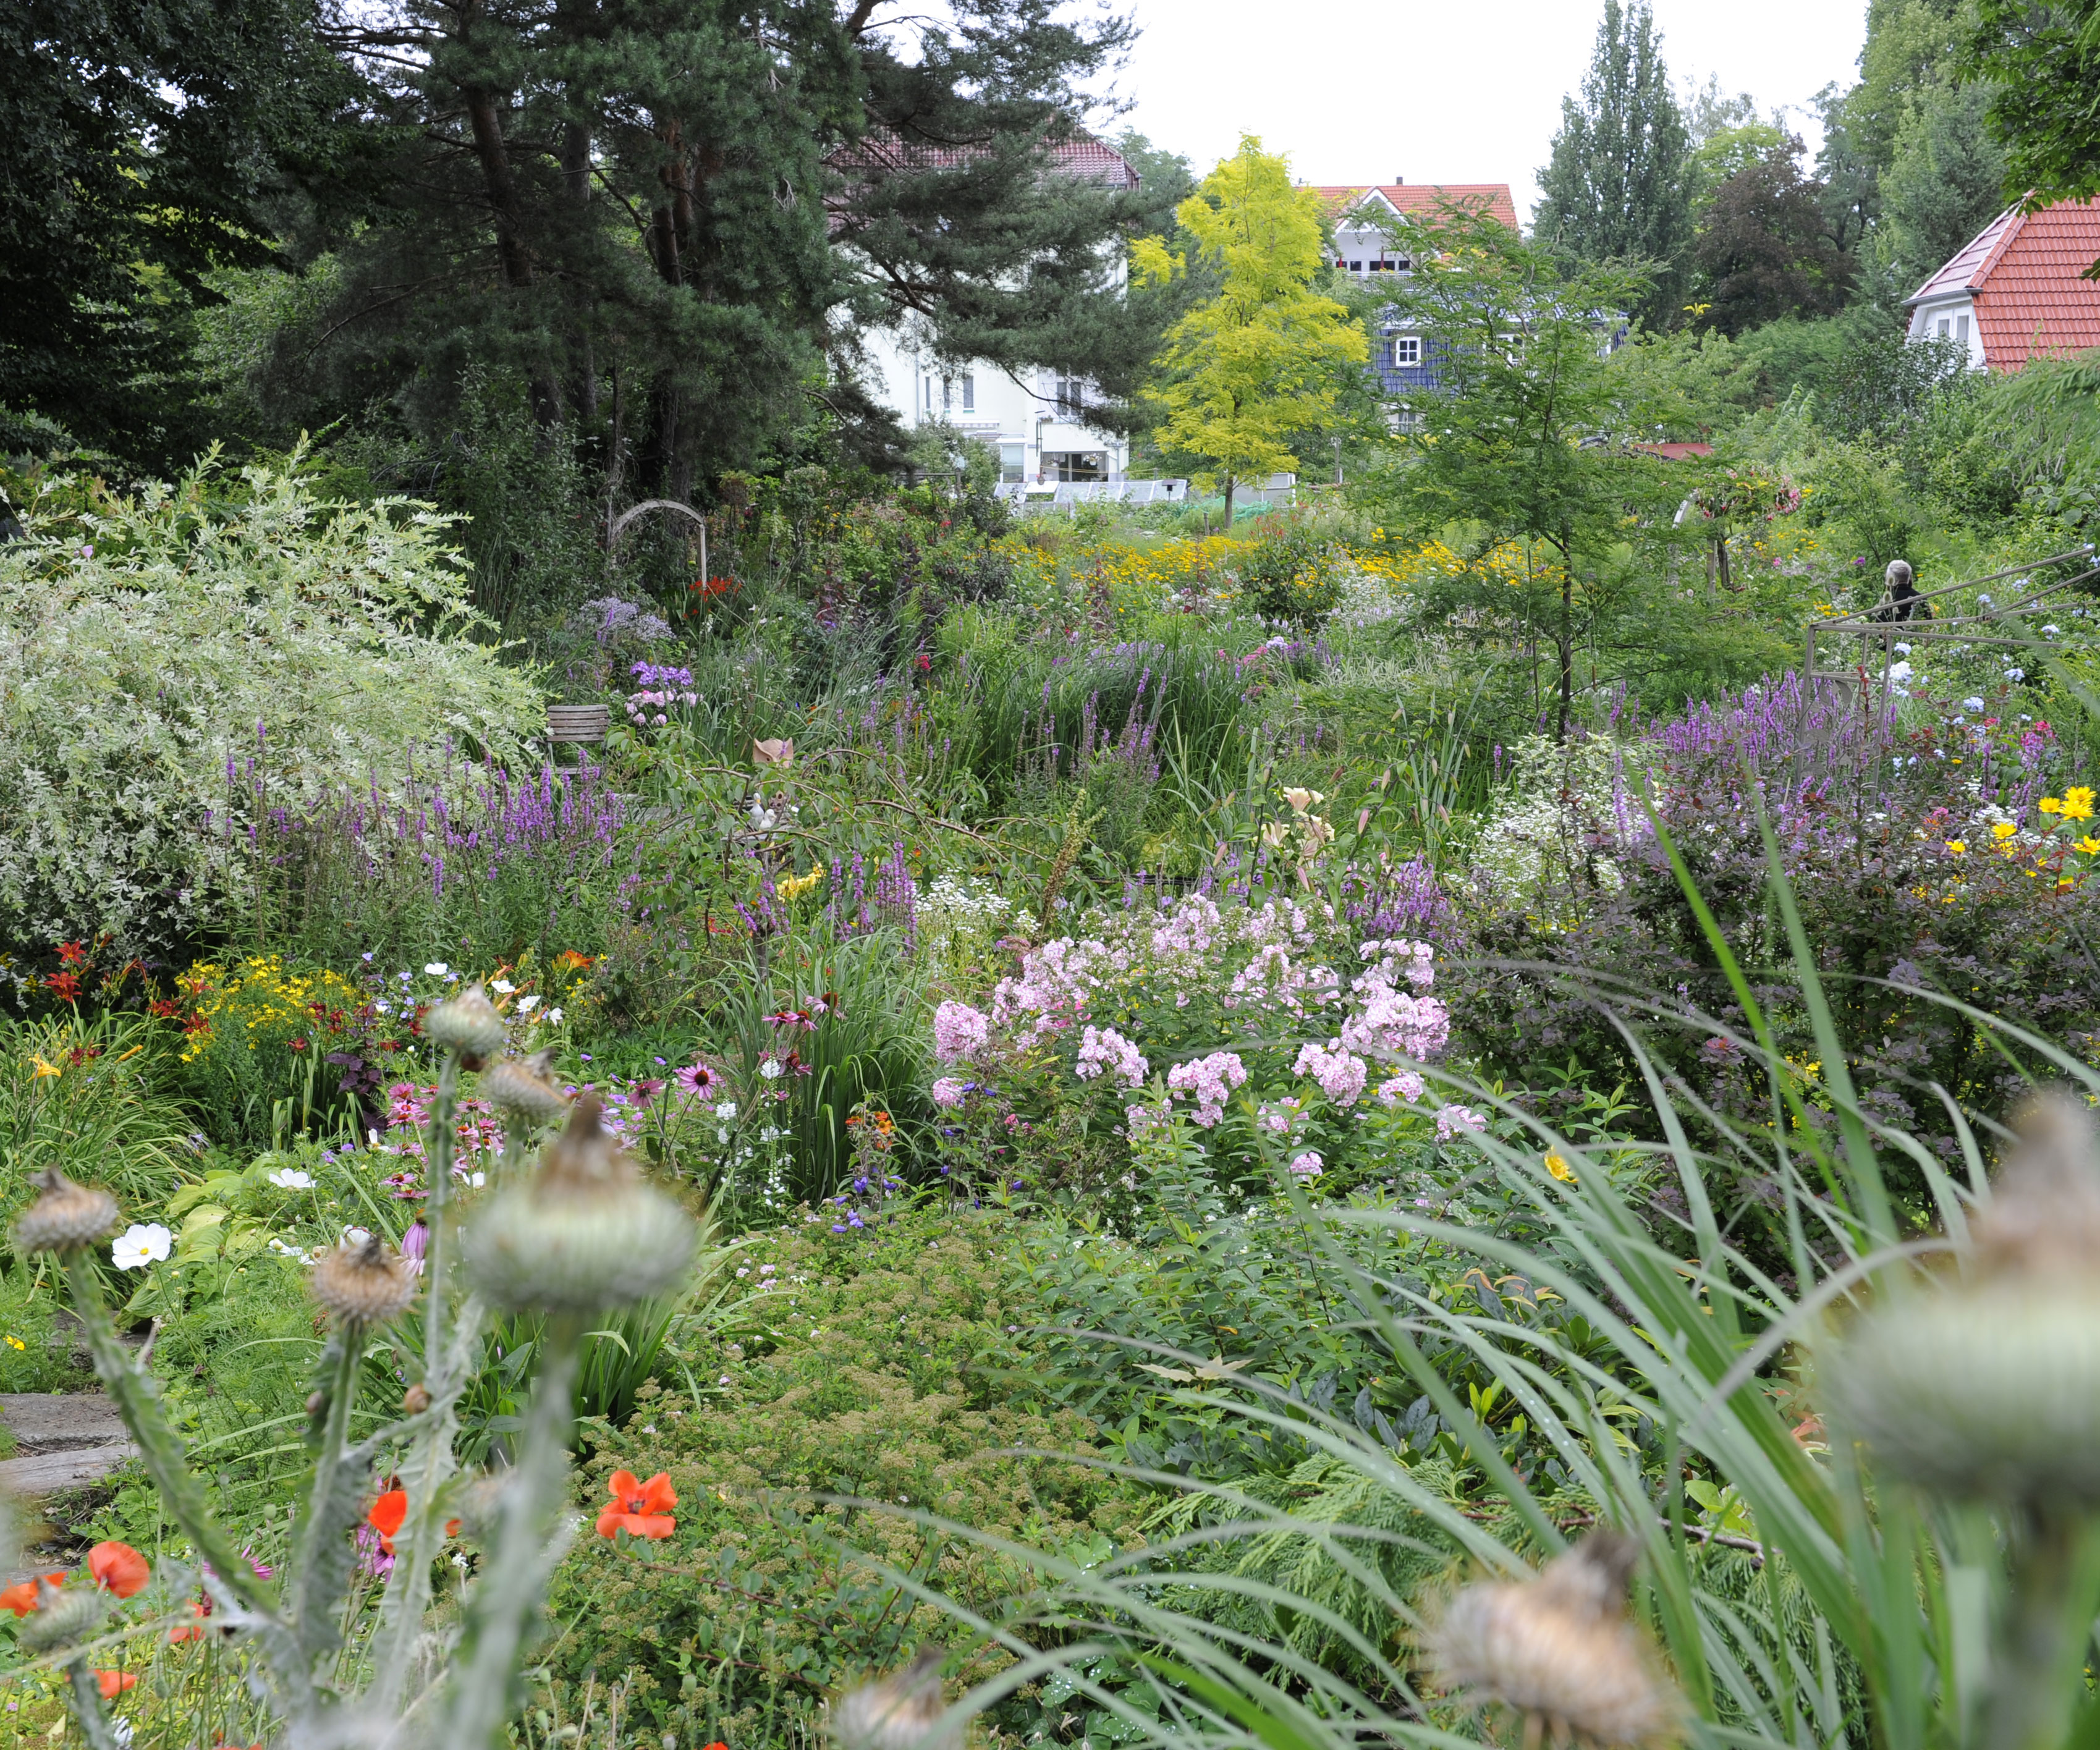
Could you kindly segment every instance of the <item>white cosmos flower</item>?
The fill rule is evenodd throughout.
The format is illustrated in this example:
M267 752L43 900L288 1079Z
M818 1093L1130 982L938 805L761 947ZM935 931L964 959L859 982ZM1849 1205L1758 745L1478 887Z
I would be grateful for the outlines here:
M268 1182L282 1188L300 1190L312 1188L315 1183L311 1175L302 1170L287 1167L280 1169L268 1175Z
M448 963L442 961L434 961L425 965L424 971L427 975L434 976L443 976L449 970Z
M134 1224L112 1244L112 1260L119 1269L140 1268L169 1258L173 1235L167 1227L160 1223Z

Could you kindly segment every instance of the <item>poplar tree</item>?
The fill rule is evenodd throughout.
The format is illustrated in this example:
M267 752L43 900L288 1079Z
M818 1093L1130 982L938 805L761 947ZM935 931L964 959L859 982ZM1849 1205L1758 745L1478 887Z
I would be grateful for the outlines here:
M1561 127L1553 139L1550 163L1538 173L1543 197L1533 214L1537 235L1586 261L1648 264L1652 287L1641 311L1653 325L1674 324L1691 228L1687 167L1689 143L1684 117L1671 90L1648 0L1606 0L1591 63L1582 84L1582 101L1564 97Z

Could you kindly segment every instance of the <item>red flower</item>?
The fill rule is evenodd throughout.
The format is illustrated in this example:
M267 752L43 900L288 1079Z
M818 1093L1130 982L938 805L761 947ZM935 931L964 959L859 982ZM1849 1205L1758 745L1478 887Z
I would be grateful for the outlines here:
M10 1611L18 1617L25 1616L37 1607L37 1581L33 1578L0 1590L0 1607ZM44 1576L54 1587L61 1585L65 1578L64 1572L53 1572Z
M379 1532L383 1552L390 1557L395 1552L392 1541L405 1521L408 1509L405 1489L396 1488L382 1492L367 1514L368 1522ZM461 1522L456 1519L447 1522L446 1535L457 1535Z
M380 1535L382 1548L390 1556L394 1554L392 1540L405 1521L408 1504L405 1489L395 1488L382 1492L368 1513L367 1520Z
M728 1750L728 1746L724 1743L717 1741L704 1747L704 1750Z
M151 1566L142 1554L129 1545L117 1541L103 1541L94 1546L88 1554L87 1566L97 1585L112 1592L120 1598L129 1598L147 1585L151 1577Z
M921 651L915 657L915 664L919 672L924 672L929 671L932 665L929 655Z
M95 1673L100 1695L104 1700L113 1699L121 1693L135 1686L139 1680L137 1673L99 1668Z
M290 1048L295 1052L303 1052L307 1047L307 1041L303 1038L296 1038L290 1042Z
M155 999L149 1005L149 1013L157 1018L167 1019L174 1018L180 1012L180 1003L174 999Z
M77 941L60 943L56 950L63 965L71 966L84 963L88 957L86 951L82 944Z
M628 1470L615 1470L609 1483L611 1501L598 1515L596 1529L599 1536L611 1538L623 1528L633 1536L652 1539L668 1538L675 1531L675 1520L666 1510L677 1505L677 1498L666 1473L660 1472L642 1483Z
M77 998L81 984L77 975L68 970L47 977L44 981L46 987L52 991L60 1000L69 1003Z
M176 1627L170 1631L168 1638L170 1644L179 1644L194 1640L202 1640L205 1635L206 1630L200 1623ZM208 1618L211 1613L210 1601L208 1596L201 1600L192 1600L190 1607L193 1616L201 1619Z

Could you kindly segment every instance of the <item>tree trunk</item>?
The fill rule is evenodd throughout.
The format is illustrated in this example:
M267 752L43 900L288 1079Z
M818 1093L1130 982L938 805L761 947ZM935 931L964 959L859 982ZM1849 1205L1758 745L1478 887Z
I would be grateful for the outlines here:
M485 190L495 223L499 266L504 284L513 292L529 289L534 282L534 269L524 237L522 210L494 92L476 86L462 90L478 159L483 172ZM543 364L532 370L529 389L536 419L544 430L559 421L562 408L559 389L552 373Z
M1572 603L1573 580L1572 562L1564 558L1560 621L1556 640L1560 667L1558 741L1564 745L1568 738L1572 708L1573 675L1574 663Z
M589 130L583 122L571 121L565 126L562 155L564 193L576 211L574 221L580 229L585 223L589 194ZM587 313L576 333L576 400L587 424L594 427L598 414L598 387L596 374L593 337Z
M1224 532L1229 535L1232 526L1236 478L1233 474L1225 475L1224 493Z

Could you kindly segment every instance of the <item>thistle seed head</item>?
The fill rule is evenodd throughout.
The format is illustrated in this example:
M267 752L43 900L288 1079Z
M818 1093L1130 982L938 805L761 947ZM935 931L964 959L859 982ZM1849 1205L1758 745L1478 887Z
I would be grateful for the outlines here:
M18 1645L33 1657L92 1638L102 1622L105 1601L99 1590L89 1584L60 1588L41 1578L37 1582L37 1607L23 1620L18 1633Z
M425 1026L428 1035L440 1046L456 1053L465 1068L479 1069L482 1063L501 1053L508 1038L503 1018L478 983L431 1011Z
M908 1666L845 1695L832 1708L829 1733L839 1750L956 1750L964 1735L960 1721L933 1736L946 1710L939 1672L946 1655L943 1647L924 1646Z
M602 1128L598 1100L586 1095L571 1109L567 1126L542 1151L538 1173L528 1182L506 1188L482 1207L464 1234L463 1248L471 1281L492 1303L509 1310L591 1312L647 1298L675 1286L690 1260L695 1238L692 1221L678 1205L644 1184L629 1156Z
M18 1217L13 1234L17 1248L24 1252L64 1252L92 1245L111 1232L122 1219L117 1202L107 1192L76 1184L55 1166L46 1167L36 1179L41 1195Z
M319 1304L342 1325L364 1326L385 1323L405 1311L413 1299L416 1276L397 1252L373 1234L360 1242L346 1241L321 1255L312 1267L311 1289Z
M2100 1189L2092 1125L2083 1107L2054 1095L2036 1104L2019 1122L2020 1142L2005 1164L1992 1202L1972 1223L1974 1270L1886 1301L1855 1321L1826 1351L1820 1366L1824 1392L1834 1415L1867 1444L1882 1471L1950 1498L2093 1504L2100 1500Z
M1573 1739L1597 1747L1644 1745L1671 1739L1678 1716L1674 1698L1656 1676L1652 1658L1624 1613L1626 1583L1639 1551L1631 1538L1600 1532L1552 1561L1534 1578L1520 1582L1482 1582L1465 1587L1452 1598L1431 1636L1430 1646L1440 1686L1472 1704L1506 1706L1546 1729L1556 1743Z
M492 1065L483 1074L479 1088L482 1095L512 1119L535 1125L558 1120L567 1109L568 1100L548 1077L553 1054L550 1049L522 1058L507 1058Z

